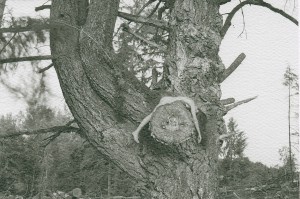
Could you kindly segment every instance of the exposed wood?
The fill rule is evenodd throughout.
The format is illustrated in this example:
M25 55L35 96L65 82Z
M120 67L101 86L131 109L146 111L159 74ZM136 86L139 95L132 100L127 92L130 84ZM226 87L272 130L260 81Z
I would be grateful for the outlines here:
M181 102L178 101L171 104L167 104L159 107L156 110L153 114L151 121L151 136L156 140L167 145L174 144L179 144L184 142L191 138L193 134L195 128L191 114Z
M219 81L220 83L222 82L232 74L242 62L245 58L247 56L243 53L241 53L234 61L224 72Z

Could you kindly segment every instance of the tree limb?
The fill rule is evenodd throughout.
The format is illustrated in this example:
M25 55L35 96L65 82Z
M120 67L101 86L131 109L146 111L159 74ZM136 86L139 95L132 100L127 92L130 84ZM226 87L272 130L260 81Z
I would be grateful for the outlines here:
M133 75L127 74L127 68L119 65L119 63L114 62L115 54L113 53L112 40L114 28L119 6L119 0L103 1L90 1L89 14L89 18L78 32L74 30L78 23L78 9L79 1L67 0L63 1L52 1L50 21L58 21L62 24L66 25L56 29L51 29L50 34L51 53L54 58L53 62L58 74L62 90L66 97L67 102L73 115L89 143L93 146L101 153L110 158L113 162L131 175L138 179L143 179L146 174L141 164L138 147L134 142L130 133L135 127L136 122L151 110L150 104L154 101L151 94L151 101L146 98L147 87L139 82ZM68 52L68 58L60 56L63 52ZM61 13L70 17L61 17ZM126 113L126 118L121 115ZM115 122L121 120L123 122Z
M235 71L236 69L242 62L245 58L247 56L243 53L241 53L234 61L224 72L222 76L219 81L220 83L224 81L225 79L231 75L231 73Z
M218 4L221 5L225 4L229 2L231 2L231 0L218 0Z
M168 24L165 22L161 20L157 20L149 18L147 18L140 16L133 15L126 13L122 12L118 12L118 16L127 20L132 21L137 23L141 23L152 26L159 28L161 28L165 30L168 30L169 28Z
M24 27L20 26L5 28L1 28L0 30L0 34L3 33L16 33L30 31L37 31L46 30L50 29L50 24L48 23L43 23L45 24L40 23L36 23L36 24L29 25Z
M166 49L158 44L157 44L154 42L152 42L146 39L140 35L131 30L127 24L123 24L120 26L123 26L123 30L131 34L137 38L151 46L155 47L161 50L161 51L165 51Z
M231 25L231 21L236 12L244 6L247 5L255 5L264 7L268 8L276 13L277 13L288 19L295 24L298 25L298 21L293 17L284 12L284 11L274 7L272 5L261 0L246 0L236 6L229 14L226 19L222 29L220 33L223 38Z
M43 56L32 56L26 57L10 58L0 60L0 64L9 63L17 62L30 61L34 61L47 60L52 59L54 58L50 55L47 55Z
M46 67L39 70L38 73L42 73L51 68L54 64L52 62L50 65Z
M238 106L249 102L257 98L257 96L250 98L240 101L228 106L226 106L226 113L234 108Z
M0 133L0 138L6 138L19 136L24 135L42 134L53 132L51 133L58 133L56 132L64 133L77 132L81 129L70 126L54 126L56 127L52 127L43 129L34 130L32 131L28 131L10 132Z

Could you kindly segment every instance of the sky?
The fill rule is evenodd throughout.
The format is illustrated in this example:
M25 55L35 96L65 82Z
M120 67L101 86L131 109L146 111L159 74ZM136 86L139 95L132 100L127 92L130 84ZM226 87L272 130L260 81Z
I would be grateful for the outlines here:
M288 89L282 85L283 79L283 74L289 64L294 70L294 72L298 72L299 51L298 47L299 43L298 31L298 27L294 24L280 15L273 12L265 8L254 6L246 6L243 8L246 32L242 33L243 29L243 18L241 12L236 13L232 21L232 25L221 44L219 55L227 68L241 52L246 53L246 58L234 73L222 83L222 99L233 97L238 101L251 97L258 96L258 98L246 104L239 106L228 113L225 117L226 122L232 116L237 122L239 129L245 132L248 144L245 151L245 156L249 157L251 161L258 162L271 166L280 165L278 150L284 146L288 146ZM39 5L43 4L46 0L7 0L7 5L12 11L14 16L28 16L45 15L49 14L48 11L35 12L34 8ZM22 99L17 98L4 87L0 84L0 115L11 113L15 114L20 111L24 111L26 104ZM64 101L54 69L52 68L46 72L47 85L50 89L52 93L49 104L52 108L61 109L64 105ZM276 7L282 9L297 18L297 8L293 11L293 1L288 0L285 8L285 0L267 1ZM233 2L221 7L220 13L228 13L239 1L233 0ZM294 129L298 129L298 119L294 119L292 124ZM27 77L23 74L19 74L15 81ZM49 62L41 62L40 64L45 67L48 66ZM18 66L29 64L24 62ZM293 103L299 103L296 99ZM298 107L293 110L297 111Z

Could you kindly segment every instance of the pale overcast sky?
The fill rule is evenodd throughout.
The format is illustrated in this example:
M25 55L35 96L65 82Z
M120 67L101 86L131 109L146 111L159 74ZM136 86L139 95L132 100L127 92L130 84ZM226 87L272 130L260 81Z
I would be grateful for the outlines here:
M282 85L283 75L288 64L298 72L298 46L299 42L298 37L298 27L294 24L280 15L273 12L265 8L254 6L245 6L243 10L245 18L245 27L247 34L243 34L239 37L243 29L242 13L238 12L233 19L232 23L233 25L229 30L222 43L220 51L220 55L226 67L230 65L235 58L242 52L246 53L246 58L236 71L226 80L222 84L223 98L233 97L237 100L241 100L258 95L258 98L251 102L241 106L233 110L225 117L226 121L232 116L237 121L240 130L245 131L248 141L248 145L246 149L245 155L253 161L259 161L269 166L273 166L280 163L278 151L282 146L288 146L288 122L287 118L288 104L288 93L287 88ZM0 115L12 112L15 113L25 109L25 103L21 100L16 99L13 95L9 94L3 86L0 86ZM34 7L43 4L46 0L7 0L8 7L13 9L14 16L35 16ZM50 102L51 107L61 108L64 102L54 70L50 69L47 73L48 85L51 89L54 95ZM239 1L233 0L233 2L221 7L220 13L228 13ZM298 9L293 10L293 1L288 1L286 8L287 12L296 18ZM267 1L279 9L284 9L285 0ZM298 121L293 120L293 128L298 130ZM47 14L49 11L44 11L37 14ZM48 62L43 62L42 65L46 67ZM21 63L20 67L26 63Z

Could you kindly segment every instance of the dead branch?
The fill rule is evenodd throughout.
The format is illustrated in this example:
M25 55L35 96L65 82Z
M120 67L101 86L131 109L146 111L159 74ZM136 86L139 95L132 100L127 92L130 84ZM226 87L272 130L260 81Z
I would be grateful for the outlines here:
M35 11L38 11L46 9L51 9L51 5L43 5L41 6L35 7Z
M218 4L221 5L225 4L229 2L231 2L231 0L218 0Z
M227 17L223 26L220 33L223 38L231 25L231 21L236 12L244 6L247 5L255 5L265 7L273 11L274 12L279 14L288 19L295 24L298 25L298 21L293 17L284 12L284 11L274 7L270 4L265 2L262 0L246 0L239 4L231 11Z
M34 31L49 30L50 28L50 24L48 23L43 23L45 24L39 23L30 25L24 27L20 26L5 28L1 28L0 31L0 33L16 33L30 31Z
M151 46L155 47L161 50L161 51L165 51L166 49L158 44L157 44L154 42L152 42L146 39L140 35L131 30L127 24L123 24L121 25L123 28L123 30L131 34L137 38Z
M247 34L245 21L245 17L244 12L242 7L241 9L242 16L243 22L243 29L239 36L239 37L245 32L246 37L247 39ZM240 3L243 3L241 2L243 1L239 0Z
M9 63L17 62L30 61L34 61L47 60L52 59L54 58L50 55L45 55L47 56L32 56L26 57L10 58L0 60L0 64Z
M45 147L47 146L52 142L58 137L59 137L62 132L60 131L58 132L57 132L48 137L44 139L43 138L43 143L45 140L46 143L41 146Z
M50 65L46 67L39 70L38 73L42 73L51 68L54 64L52 62Z
M159 6L162 0L160 0L156 5L155 7L147 17L148 18L153 17L151 16L155 13ZM143 24L134 32L139 32L143 27L145 24ZM158 20L161 20L161 18L159 19L158 17Z
M18 33L14 33L14 34L6 43L2 48L0 51L0 55L4 50L8 45L9 45L12 40L16 35Z
M152 26L159 28L161 28L168 31L169 27L167 23L167 22L161 20L157 20L140 16L133 15L126 13L122 12L118 12L118 16L127 20L132 21L137 23L141 23Z
M240 101L228 106L226 106L226 112L227 112L238 106L249 102L257 98L257 96L250 98Z
M219 81L220 83L224 81L227 77L231 75L231 73L235 71L236 69L242 62L245 58L247 56L243 53L241 53L234 61L224 72L222 76Z
M77 128L70 126L54 126L56 127L52 127L43 129L34 130L32 131L28 131L10 132L1 132L0 134L0 138L7 138L19 136L24 135L44 134L47 133L56 133L58 132L63 133L78 132L79 130L79 128Z
M235 99L233 98L229 98L221 100L220 99L221 104L226 105L231 104L235 102Z
M156 83L157 85L158 74L158 70L157 72L156 68L155 66L152 70L152 77L151 88L153 88Z
M157 0L147 0L149 1L145 3L147 4L144 4L142 8L135 14L138 15L145 9L145 8Z

